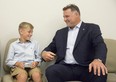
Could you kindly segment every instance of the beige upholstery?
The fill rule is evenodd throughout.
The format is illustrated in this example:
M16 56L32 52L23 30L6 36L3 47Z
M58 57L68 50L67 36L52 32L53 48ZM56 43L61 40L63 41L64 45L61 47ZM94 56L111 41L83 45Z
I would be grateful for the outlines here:
M9 40L7 44L6 45L4 56L3 65L4 70L6 73L3 77L3 82L13 82L13 78L11 77L10 73L10 69L5 63L6 58L8 53L9 47L12 42L16 40L16 38ZM15 79L14 81L15 82Z
M109 39L105 39L105 42L107 46L108 50L107 56L106 65L108 69L108 77L107 82L116 82L116 59L115 61L116 57L116 40ZM16 40L17 39L11 39L11 41L10 39L8 43L7 43L5 52L4 57L4 65L3 66L6 73L3 77L3 82L13 82L13 80L10 75L9 73L10 69L5 65L5 61L7 54L9 46L10 43ZM47 67L49 63L42 63L41 70L42 68L43 74L44 72ZM47 82L45 79L45 75L43 75L44 77L43 81L44 80L43 82ZM67 81L70 82L80 82L78 81Z
M0 76L0 81L1 82L1 81L2 80Z
M108 50L107 56L106 65L108 69L108 77L107 82L116 82L116 40L109 39L105 39L105 42L107 46Z

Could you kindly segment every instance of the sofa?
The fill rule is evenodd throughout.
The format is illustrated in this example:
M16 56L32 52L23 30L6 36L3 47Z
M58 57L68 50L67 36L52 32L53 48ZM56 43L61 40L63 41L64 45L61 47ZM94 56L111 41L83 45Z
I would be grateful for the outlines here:
M105 42L107 46L108 50L107 56L106 65L108 69L108 77L107 82L116 82L116 59L115 61L116 57L116 40L110 39L104 39ZM16 40L16 38L12 38L14 39L9 40L7 44L6 43L6 47L4 55L4 62L3 66L4 70L6 73L3 77L3 79L2 77L3 82L12 82L17 80L14 80L11 76L9 71L10 71L9 67L7 66L6 66L5 62L7 55L10 43ZM43 73L43 77L41 78L43 78L43 82L47 82L47 81L44 74L45 72L45 70L48 66L53 64L55 62L48 63L42 62L41 64L41 68ZM81 82L79 81L67 81L70 82Z

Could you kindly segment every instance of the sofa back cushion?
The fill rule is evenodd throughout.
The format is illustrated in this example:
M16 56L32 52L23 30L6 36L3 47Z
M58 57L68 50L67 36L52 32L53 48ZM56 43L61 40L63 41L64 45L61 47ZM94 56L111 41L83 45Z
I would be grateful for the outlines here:
M113 73L111 72L115 72L116 74L116 40L110 39L105 39L105 42L107 46L108 52L107 54L106 65L108 69L108 72Z
M9 40L6 45L4 55L4 61L3 59L4 63L3 61L3 67L6 73L9 73L10 72L10 68L6 65L5 61L7 57L8 52L10 44L16 40L17 40L17 38L13 38Z

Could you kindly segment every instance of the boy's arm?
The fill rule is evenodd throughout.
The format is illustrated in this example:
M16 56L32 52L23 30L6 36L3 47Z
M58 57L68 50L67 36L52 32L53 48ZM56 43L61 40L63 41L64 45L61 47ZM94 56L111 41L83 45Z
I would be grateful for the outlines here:
M17 61L16 61L12 58L14 58L14 51L13 44L11 44L9 48L8 55L7 53L7 58L5 62L6 62L6 65L10 66L8 67L13 67Z
M35 57L34 62L38 62L38 65L40 61L41 63L41 58L39 48L39 46L37 42L36 44L34 53Z

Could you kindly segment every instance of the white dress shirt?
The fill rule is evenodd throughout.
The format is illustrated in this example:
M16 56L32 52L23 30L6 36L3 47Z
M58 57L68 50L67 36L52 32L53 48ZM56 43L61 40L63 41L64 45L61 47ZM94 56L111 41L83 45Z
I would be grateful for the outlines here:
M80 21L80 23L76 25L73 29L69 28L67 41L67 45L66 54L64 62L68 64L78 64L78 61L77 63L73 56L73 51L76 39L78 36L79 29L81 25L82 21Z

